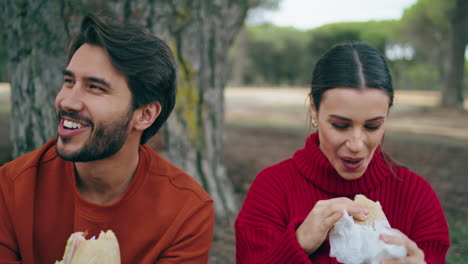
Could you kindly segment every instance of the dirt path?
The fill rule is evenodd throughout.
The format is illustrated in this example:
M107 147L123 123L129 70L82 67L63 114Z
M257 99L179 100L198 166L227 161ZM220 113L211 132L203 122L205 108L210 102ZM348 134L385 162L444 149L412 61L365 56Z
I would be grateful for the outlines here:
M292 89L280 88L228 88L225 93L226 97L226 119L228 123L246 125L261 125L281 127L307 128L309 123L308 118L308 104L307 99L308 89L296 88ZM468 99L465 100L465 112L438 108L437 104L440 99L438 92L426 91L397 91L395 98L395 104L390 113L389 123L387 127L388 131L406 132L429 135L435 135L468 140Z

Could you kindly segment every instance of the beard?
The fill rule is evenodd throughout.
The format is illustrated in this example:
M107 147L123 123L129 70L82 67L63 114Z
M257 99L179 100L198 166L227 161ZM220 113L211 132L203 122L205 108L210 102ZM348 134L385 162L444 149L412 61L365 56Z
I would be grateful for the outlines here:
M133 115L133 110L130 108L126 113L110 122L105 122L94 125L94 124L91 120L81 117L75 112L67 112L60 110L57 116L60 123L60 121L62 116L67 116L76 120L84 121L91 126L91 133L89 138L79 150L73 153L63 153L57 146L56 151L58 156L65 160L75 162L87 162L105 159L114 155L122 148L126 141L128 136L129 124ZM60 137L64 145L71 140L70 139Z

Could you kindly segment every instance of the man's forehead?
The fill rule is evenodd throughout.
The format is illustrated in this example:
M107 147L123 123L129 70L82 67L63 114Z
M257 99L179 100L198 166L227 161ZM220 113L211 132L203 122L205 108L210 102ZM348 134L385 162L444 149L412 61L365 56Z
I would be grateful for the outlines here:
M65 67L64 73L69 73L73 74L72 76L79 78L86 78L91 77L105 80L108 82L119 79L126 80L125 74L117 70L113 65L108 54L104 48L94 45L90 45L85 43L75 52L66 68Z

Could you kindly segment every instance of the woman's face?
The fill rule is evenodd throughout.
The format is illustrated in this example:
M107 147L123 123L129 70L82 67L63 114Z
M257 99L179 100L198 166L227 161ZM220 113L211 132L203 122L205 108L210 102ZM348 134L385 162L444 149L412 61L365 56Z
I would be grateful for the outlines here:
M386 121L388 116L390 97L383 89L368 88L360 89L352 88L341 87L328 90L323 94L318 113L312 102L311 107L312 117L317 121L319 134L320 146L321 150L342 178L349 180L357 179L363 175L369 164L377 147L381 142L384 134Z

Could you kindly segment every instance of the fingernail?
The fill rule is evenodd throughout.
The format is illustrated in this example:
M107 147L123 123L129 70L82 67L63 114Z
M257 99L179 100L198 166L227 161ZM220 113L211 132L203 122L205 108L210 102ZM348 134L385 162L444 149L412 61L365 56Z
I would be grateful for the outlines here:
M367 219L367 215L360 213L362 214L360 214L362 218Z

